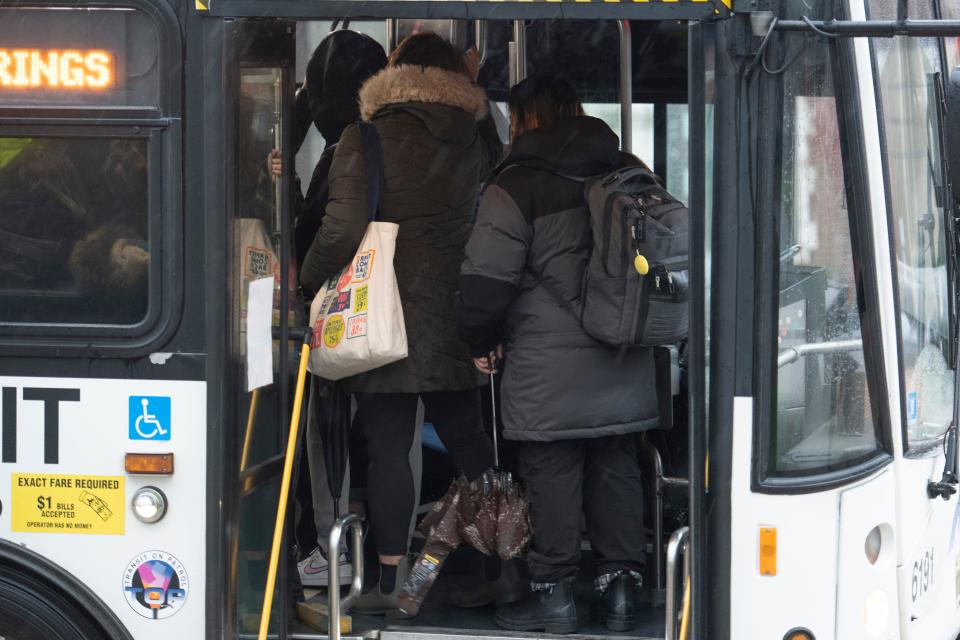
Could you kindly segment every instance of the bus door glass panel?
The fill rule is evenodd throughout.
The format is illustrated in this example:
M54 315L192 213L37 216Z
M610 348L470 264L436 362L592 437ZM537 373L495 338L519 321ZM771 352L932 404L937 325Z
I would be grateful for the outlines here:
M0 135L0 323L112 325L135 325L146 319L150 274L148 176L149 138L67 137L36 136L17 137Z
M779 315L777 332L777 401L766 473L775 476L793 476L828 472L866 460L882 449L866 379L842 156L830 56L827 45L813 38L804 41L805 53L783 73L783 125L780 197Z
M898 302L904 420L908 447L923 450L937 445L953 419L954 373L951 365L950 342L951 304L948 278L947 225L937 89L941 69L938 43L936 39L899 37L871 39L878 81L883 139L887 159L889 216L893 240ZM870 2L871 18L883 19L893 2Z
M703 322L704 331L703 344L705 369L703 376L705 406L703 412L703 417L706 422L709 418L710 386L710 353L712 286L712 246L711 241L713 234L715 153L714 148L715 129L714 122L716 107L716 85L713 80L716 74L715 30L711 29L704 29L702 55L703 63L703 97L693 96L689 107L693 116L701 120L689 129L690 135L696 135L694 131L703 129L703 176L690 175L691 181L688 185L693 186L693 180L702 180L704 253L703 258L703 270L704 276L702 296L704 313ZM673 185L670 181L671 164L668 157L668 185ZM684 153L689 163L689 140ZM701 99L703 105L701 114L696 104ZM704 428L709 427L709 423L705 423ZM690 428L699 428L696 424ZM696 204L690 201L691 207Z
M242 68L240 72L237 143L238 147L236 216L233 229L236 271L233 279L238 284L235 303L238 309L237 319L239 326L235 348L243 357L246 353L246 316L250 282L271 277L275 282L273 325L279 327L280 263L280 230L278 223L275 181L268 171L267 158L274 146L275 130L279 123L276 103L282 90L282 69ZM239 378L242 416L248 416L249 427L240 443L240 468L245 470L281 453L277 384L259 388L256 392L247 392L246 357L241 359L243 370ZM274 384L279 380L279 343L274 340L273 351Z
M267 159L272 149L279 146L283 110L290 107L284 97L284 69L271 67L239 68L236 144L236 205L232 228L233 254L231 279L236 288L233 295L236 324L233 349L238 367L236 379L238 449L234 458L240 481L239 521L234 555L237 601L238 627L242 633L256 632L263 601L285 443L286 419L292 399L282 393L293 386L281 384L283 372L290 372L289 348L278 340L272 340L273 382L249 392L246 354L246 315L250 282L269 278L274 289L272 320L273 329L280 327L281 271L281 225L287 223L276 182L268 169ZM282 595L284 586L278 577L271 629L275 631L285 610ZM289 273L290 283L295 282L295 274Z

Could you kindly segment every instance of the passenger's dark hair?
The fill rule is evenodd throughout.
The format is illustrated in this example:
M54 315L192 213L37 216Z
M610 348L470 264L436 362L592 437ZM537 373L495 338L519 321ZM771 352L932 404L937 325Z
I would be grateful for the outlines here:
M392 67L404 65L426 67L434 67L463 74L469 77L470 72L464 59L463 53L437 34L430 32L423 32L406 37L390 55L388 65Z
M568 81L554 76L532 75L514 86L510 91L508 103L514 128L514 137L524 131L539 127L550 127L565 118L584 115L583 107L575 89Z

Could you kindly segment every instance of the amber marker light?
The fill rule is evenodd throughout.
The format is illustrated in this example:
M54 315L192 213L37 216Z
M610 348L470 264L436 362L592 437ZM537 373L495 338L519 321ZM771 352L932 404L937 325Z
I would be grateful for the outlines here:
M815 640L814 636L810 631L800 628L802 629L795 629L788 631L784 637L784 640Z
M772 527L760 527L759 532L759 573L763 576L776 576L777 572L777 529Z
M174 471L174 453L127 453L125 456L125 470L128 474L147 475L172 475Z
M44 89L82 91L101 91L116 87L115 56L109 51L97 49L92 50L8 48L0 47L0 89L37 90Z

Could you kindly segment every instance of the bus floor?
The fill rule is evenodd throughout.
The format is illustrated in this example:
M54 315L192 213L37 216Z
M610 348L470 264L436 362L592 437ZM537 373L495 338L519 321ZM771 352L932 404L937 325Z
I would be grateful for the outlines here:
M460 639L473 638L535 638L554 637L543 633L525 633L504 631L494 624L495 607L491 606L473 609L456 608L447 603L447 596L454 585L468 578L468 572L471 567L479 567L478 553L470 549L458 549L449 558L416 618L406 621L387 621L382 617L351 614L353 627L349 637L371 637L378 633L381 640L427 640L451 637ZM638 640L664 639L664 608L642 604L648 595L643 589L638 594L638 625L634 630L624 633L610 632L603 625L590 620L590 604L598 598L594 588L589 552L584 552L576 588L576 595L580 624L577 634L569 636L554 636L558 638L611 637ZM326 591L306 590L308 601L326 602ZM296 620L293 629L306 632L310 629Z

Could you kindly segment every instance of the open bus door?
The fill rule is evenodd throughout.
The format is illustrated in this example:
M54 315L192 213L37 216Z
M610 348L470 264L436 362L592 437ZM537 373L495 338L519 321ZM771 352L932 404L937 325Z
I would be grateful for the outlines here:
M955 424L954 223L943 164L942 50L936 38L891 37L895 21L906 17L907 2L879 1L812 4L787 0L773 13L740 16L717 29L713 229L710 236L709 409L708 576L710 638L772 637L859 638L954 638L957 633L957 546L950 528L958 506L954 488L955 451L949 426ZM859 20L849 28L871 38L825 35L822 20ZM938 18L935 2L911 4L911 18Z
M649 45L647 34L658 29L656 21L661 21L675 32L685 31L686 27L670 21L675 20L708 21L712 18L728 15L730 3L719 0L715 2L702 2L695 0L677 3L632 3L628 4L608 3L525 3L503 2L492 3L414 2L374 2L356 3L346 2L282 3L247 2L243 0L219 0L205 5L201 13L213 19L203 21L211 34L219 29L235 29L234 23L252 22L258 24L257 18L269 16L275 18L279 15L286 19L352 19L354 26L364 19L429 17L435 20L447 19L469 24L468 20L487 20L502 21L514 27L514 42L512 46L516 46L517 28L523 35L523 20L569 18L610 20L629 18L644 36L644 40ZM637 83L633 96L627 95L628 104L631 96L634 102L645 102L650 104L637 105L642 118L650 118L651 134L649 138L649 147L634 148L666 175L669 188L685 194L687 179L685 172L686 158L685 149L679 153L684 156L681 163L675 166L678 170L675 176L671 175L670 157L678 153L675 148L686 146L683 142L677 144L668 137L671 131L677 136L683 135L685 140L687 113L685 108L687 100L685 81L676 82L674 76L669 76L658 95L660 85L652 84L664 80L665 72L652 61L660 59L654 53L644 49L645 55L634 55L634 66L640 60L647 76L647 82ZM242 582L238 588L239 602L236 597L229 597L224 623L229 624L239 614L241 632L252 627L243 624L243 615L252 613L246 603L258 603L262 593L257 593L256 589L262 589L260 580L256 580L247 587ZM708 65L704 65L700 48L695 51L691 48L689 60L698 69L695 81L703 87L713 83L707 79L712 72ZM234 569L224 577L227 582L227 588L233 590L237 579L244 576L236 569L249 564L250 553L245 559L242 548L229 559ZM691 475L700 486L704 485L704 453L693 453L690 459L700 461L691 465ZM695 103L704 96L702 92L690 101L690 118L702 117L706 111L712 113L712 107L705 110L704 105ZM698 138L690 142L694 158L702 157L704 150L711 148L711 142ZM235 414L228 422L241 427L249 405L242 404L238 409L225 408ZM616 46L611 42L607 42L610 56L602 61L595 60L593 64L604 64L603 77L609 76L611 59L616 55ZM421 635L427 632L422 629L397 628L380 633L415 634ZM691 181L695 190L704 173L702 167L699 174L693 175L697 170L691 167ZM230 522L233 517L240 517L240 530L243 537L244 523L242 512L245 507L241 507L241 512L233 515L225 514L226 522ZM241 158L242 162L247 162L258 167L263 164L262 154L255 154L253 160ZM694 395L696 411L702 412L703 396L701 390L700 395ZM698 195L690 194L691 204L698 198L703 202L705 191L701 183ZM662 554L664 539L652 546L654 556ZM596 102L613 102L617 98L600 97L607 94L594 94ZM701 451L705 450L705 429L694 427L693 431L699 431L703 436L700 441ZM682 68L687 61L681 56L679 61L672 59L673 69ZM612 105L599 104L596 108L609 116ZM570 60L576 62L581 58L576 51L566 50ZM276 497L275 484L271 491L263 490L264 502L269 494ZM701 624L697 633L694 637L705 637L705 627ZM230 52L228 47L228 54L224 56L224 68L229 69ZM695 588L694 602L699 601L702 586ZM652 610L651 614L662 620L662 610ZM227 193L234 193L245 185L227 188ZM699 349L701 363L703 360L703 342L693 350ZM225 146L229 149L239 149L234 141ZM456 633L469 635L469 629L459 629ZM705 21L703 31L714 32ZM228 93L225 101L229 102L236 93ZM245 599L242 592L248 588L250 597ZM266 541L262 539L261 553L265 552ZM637 98L637 91L651 98ZM240 611L230 611L230 607L240 606ZM478 630L475 635L485 635L487 631ZM240 441L234 443L234 450L239 450ZM668 129L667 120L673 123L673 129ZM495 100L504 100L505 94L499 98L492 96ZM630 127L628 118L622 127ZM691 135L696 137L695 129L691 127ZM618 116L614 111L611 119L616 120ZM472 30L460 29L458 33L465 31L469 34ZM571 34L575 25L568 25ZM635 46L638 38L634 29ZM704 507L701 499L697 508ZM631 108L631 116L638 111ZM285 166L292 166L285 158ZM511 77L516 78L516 73L511 71ZM235 385L243 382L238 378ZM621 122L625 121L621 112ZM655 589L663 585L653 585ZM703 376L701 371L700 378L702 383ZM265 505L261 510L265 514ZM645 111L649 106L649 114ZM703 132L703 127L697 130ZM616 82L614 73L614 87Z
M291 124L295 43L294 24L282 21L241 20L225 23L224 79L226 106L222 122L226 151L226 228L229 343L227 365L229 373L223 398L227 428L224 456L226 483L236 482L235 528L228 532L228 581L239 632L257 631L266 584L274 521L285 454L301 336L291 336L291 328L306 324L296 294L296 275L292 245L291 178L292 173ZM252 365L246 357L246 324L250 283L263 278L273 279L273 376L254 388ZM271 633L286 634L288 605L291 601L287 541L281 553L273 600ZM276 180L268 172L267 159L272 149L280 150L285 170Z

